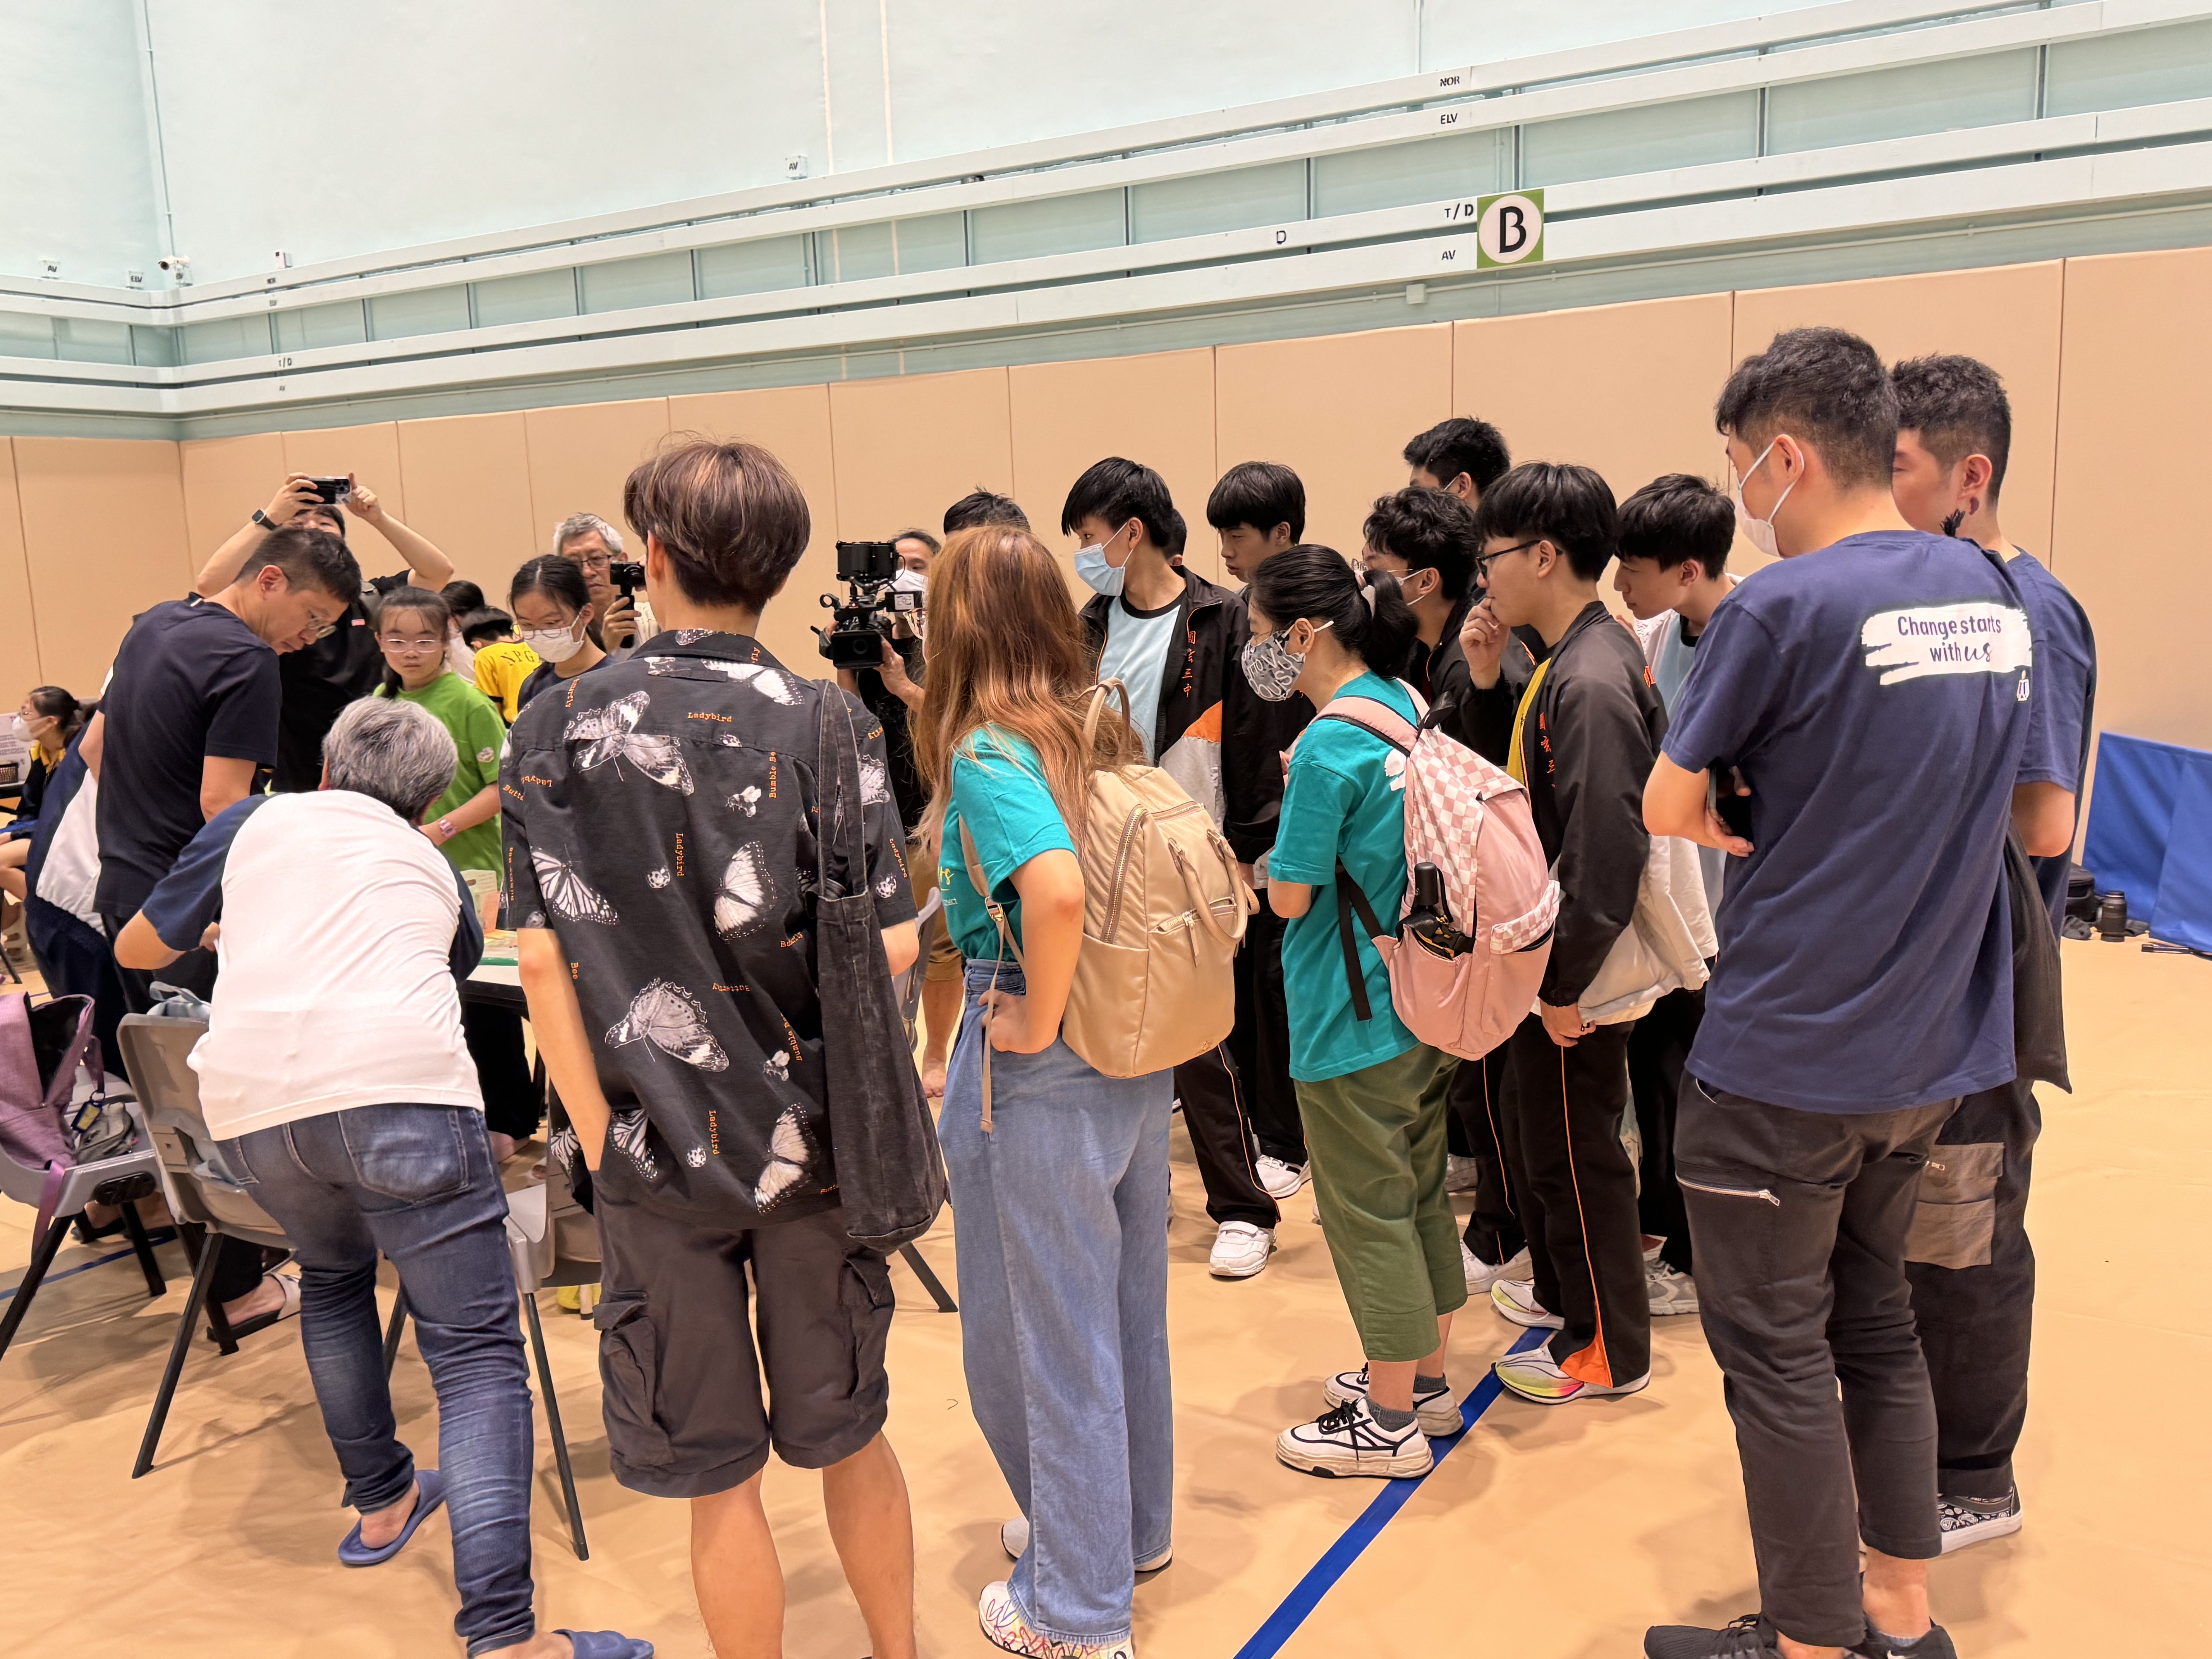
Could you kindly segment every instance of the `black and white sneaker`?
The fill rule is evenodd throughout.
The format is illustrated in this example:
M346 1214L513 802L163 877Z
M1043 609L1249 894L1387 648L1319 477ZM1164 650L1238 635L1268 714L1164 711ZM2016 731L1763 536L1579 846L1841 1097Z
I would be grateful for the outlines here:
M1407 1478L1425 1474L1433 1465L1432 1454L1417 1419L1400 1431L1387 1430L1375 1420L1364 1399L1332 1409L1315 1421L1293 1426L1278 1437L1278 1460L1293 1469L1333 1477Z
M1849 1651L1861 1659L1957 1659L1956 1649L1942 1626L1932 1625L1929 1631L1909 1643L1883 1635L1870 1626L1864 1639Z
M2018 1532L2022 1525L2022 1509L2016 1489L2000 1499L1984 1499L1963 1497L1939 1496L1939 1514L1942 1553L1947 1553Z
M1443 1437L1458 1433L1462 1427L1460 1403L1447 1382L1431 1392L1415 1391L1413 1405L1418 1425L1426 1437ZM1334 1405L1348 1405L1364 1401L1368 1398L1369 1372L1364 1364L1357 1371L1335 1374L1324 1386L1325 1397Z
M1644 1648L1646 1659L1780 1659L1779 1632L1761 1613L1742 1616L1721 1629L1680 1626L1654 1626L1648 1628Z

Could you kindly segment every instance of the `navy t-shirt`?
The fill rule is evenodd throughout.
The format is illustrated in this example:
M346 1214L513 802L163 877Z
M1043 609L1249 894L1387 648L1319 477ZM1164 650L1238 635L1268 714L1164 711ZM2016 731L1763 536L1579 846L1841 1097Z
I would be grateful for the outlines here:
M1800 1110L1866 1113L1927 1104L1997 1085L2015 1075L2009 920L2002 888L2002 846L2029 732L2031 629L2019 595L1994 562L1970 544L1915 532L1864 533L1767 568L1738 586L1708 624L1662 750L1672 762L1696 773L1717 763L1740 767L1750 789L1752 855L1731 862L1717 922L1720 952L1688 1069L1711 1088Z
M2033 684L2027 750L2017 781L2056 783L2075 794L2077 823L2088 757L2095 677L2095 646L2090 623L2077 600L2033 555L2022 552L2007 565L2026 602L2033 634ZM2069 853L2032 860L2039 889L2056 929L2063 938L2068 886L2073 860Z

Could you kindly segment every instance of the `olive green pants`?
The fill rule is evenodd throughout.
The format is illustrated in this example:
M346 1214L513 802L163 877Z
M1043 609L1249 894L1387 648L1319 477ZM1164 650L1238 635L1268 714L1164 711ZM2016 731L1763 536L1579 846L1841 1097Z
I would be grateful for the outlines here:
M1446 1193L1447 1094L1459 1061L1424 1044L1404 1054L1337 1078L1296 1084L1316 1201L1331 1256L1368 1361L1420 1360L1437 1347L1437 1320L1467 1303L1459 1232Z

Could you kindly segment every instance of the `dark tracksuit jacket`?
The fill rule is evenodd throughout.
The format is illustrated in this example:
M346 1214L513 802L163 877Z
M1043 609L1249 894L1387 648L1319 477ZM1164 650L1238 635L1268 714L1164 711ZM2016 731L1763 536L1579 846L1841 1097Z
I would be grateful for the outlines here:
M1448 706L1439 728L1496 765L1506 766L1514 714L1535 667L1549 653L1534 628L1516 628L1501 658L1499 682L1486 690L1474 687L1459 636L1467 612L1480 596L1472 592L1455 611L1437 647L1423 659L1417 642L1409 679L1433 706Z

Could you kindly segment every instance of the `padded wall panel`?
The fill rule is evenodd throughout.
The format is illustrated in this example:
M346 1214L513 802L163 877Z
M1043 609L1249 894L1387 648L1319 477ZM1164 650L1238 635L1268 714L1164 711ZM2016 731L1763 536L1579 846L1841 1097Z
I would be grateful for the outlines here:
M668 401L672 430L757 443L776 455L795 477L808 501L811 522L808 550L764 617L759 635L764 646L786 666L804 676L824 678L829 672L809 628L829 619L818 605L818 595L836 589L834 544L840 532L829 388L823 385L672 397Z
M190 559L195 572L276 493L286 475L283 434L269 433L218 439L185 441L179 445Z
M453 560L459 574L480 583L487 595L504 595L515 568L538 550L532 527L526 416L517 412L402 422L398 424L400 468L407 503L404 522L435 544Z
M1217 538L1205 521L1205 502L1216 478L1213 352L1199 349L1131 357L1021 366L1010 370L1014 493L1044 544L1056 550L1073 581L1073 541L1058 532L1067 490L1087 466L1117 453L1160 471L1188 525L1187 564L1208 580L1223 580Z
M11 439L0 435L0 659L13 665L24 690L46 682L35 628L35 611L25 552ZM90 696L90 689L68 688L82 696Z
M183 490L177 445L171 441L19 436L13 440L24 539L44 678L85 696L96 692L133 617L153 603L182 597L194 572L187 556Z
M374 492L384 508L411 527L399 457L398 423L384 422L351 427L307 429L284 433L284 470L315 476L353 476L363 486ZM396 574L406 568L405 562L380 533L349 514L348 540L367 576Z
M1405 485L1404 444L1452 412L1452 325L1438 324L1326 337L1225 346L1216 352L1217 461L1222 469L1251 459L1281 462L1298 471L1308 492L1307 538L1356 557L1360 547L1360 527L1375 497Z
M977 487L1012 494L1014 477L1007 369L997 368L958 373L842 382L828 387L836 462L837 516L842 535L853 539L885 539L906 526L939 526L945 507ZM1034 516L1041 516L1038 503L1024 502Z
M622 527L635 545L625 547L632 557L642 558L642 540L635 537L622 514L623 486L631 471L665 439L671 428L667 398L649 399L534 410L526 412L534 552L550 551L552 530L562 520L578 511L591 511Z

